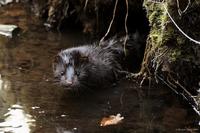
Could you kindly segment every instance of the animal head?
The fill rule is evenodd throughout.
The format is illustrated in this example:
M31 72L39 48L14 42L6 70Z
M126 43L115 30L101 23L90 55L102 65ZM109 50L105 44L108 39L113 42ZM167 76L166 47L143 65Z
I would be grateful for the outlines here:
M69 50L61 51L55 58L53 64L53 68L54 76L60 83L60 84L65 86L70 89L72 87L78 87L81 85L80 82L84 78L86 78L85 66L88 62L89 61L87 56L84 55L84 54L77 50L71 49L67 49Z

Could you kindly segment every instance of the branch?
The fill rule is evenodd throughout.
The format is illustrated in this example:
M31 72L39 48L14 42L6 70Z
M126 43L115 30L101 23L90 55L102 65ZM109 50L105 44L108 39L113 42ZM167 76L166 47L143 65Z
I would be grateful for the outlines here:
M118 0L116 0L115 3L114 9L113 12L113 16L108 29L105 35L104 35L100 41L99 45L101 45L102 41L103 42L105 38L105 36L106 38L109 33L114 20L116 12L117 4L118 4Z
M84 7L84 11L85 11L88 3L88 0L86 0L85 3Z
M126 8L127 12L126 10L125 23L125 30L126 34L124 42L124 52L126 56L126 45L128 37L128 30L127 26L128 12L129 9L128 4L128 0L124 0L126 1Z

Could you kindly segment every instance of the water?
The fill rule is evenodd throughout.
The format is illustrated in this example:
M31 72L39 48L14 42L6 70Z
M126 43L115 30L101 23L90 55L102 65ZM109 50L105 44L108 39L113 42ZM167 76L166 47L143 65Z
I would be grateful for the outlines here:
M162 85L157 85L145 86L141 88L134 81L123 80L114 87L94 93L86 95L74 94L68 92L62 87L57 85L52 82L52 67L51 65L53 57L62 49L86 42L85 36L75 32L70 31L64 34L49 32L46 31L38 20L25 11L26 7L19 5L12 7L12 5L0 8L0 23L9 23L18 25L23 29L18 37L11 39L0 37L0 133L8 132L15 133L28 133L32 132L37 133L134 133L132 132L143 133L170 132L199 132L198 127L198 117L188 105L182 99L178 97L168 88ZM115 115L119 113L124 117L123 122L117 125L104 127L100 127L100 122L102 118L111 115ZM37 26L35 22L39 23Z

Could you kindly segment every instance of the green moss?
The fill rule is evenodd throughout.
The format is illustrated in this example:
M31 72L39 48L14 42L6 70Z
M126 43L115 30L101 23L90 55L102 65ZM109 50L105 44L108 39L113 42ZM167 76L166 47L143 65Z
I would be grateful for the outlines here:
M179 57L180 59L181 53L181 51L177 49L175 49L170 52L171 54L170 60L171 62L175 62Z
M199 46L195 45L184 36L183 36L181 32L176 28L163 7L163 4L159 4L154 2L150 0L144 0L144 5L147 11L147 17L149 20L151 28L149 37L147 43L147 49L145 52L145 57L142 68L143 74L156 77L156 75L161 74L166 81L171 85L176 85L177 81L180 83L179 87L182 86L187 89L188 92L194 93L199 88L198 84L200 80L199 71L199 67L200 51ZM180 16L177 11L177 3L173 0L165 2L166 7L170 14L178 25L183 28L184 32L196 39L199 37L198 24L200 17L196 14L200 13L200 6L197 1L195 6L190 6L190 11L185 14L185 18ZM169 74L166 74L166 71L163 73L162 69L164 65L169 66L168 69ZM182 5L187 5L189 1L182 1ZM198 107L200 105L200 101L198 98ZM172 71L175 74L171 74Z
M165 34L165 27L166 23L168 20L168 18L165 11L164 10L162 4L156 4L150 1L146 0L144 3L144 5L147 10L147 16L149 19L150 24L151 28L151 33L150 31L149 39L151 43L151 44L154 48L155 49L161 46L162 44L163 46L163 41L168 40L168 36L164 36Z
M178 45L185 44L185 39L181 38L183 37L177 36L176 41L177 39L177 43Z
M168 48L168 47L165 47L166 45L174 45L176 48L177 42L179 46L179 44L183 44L184 42L184 40L176 34L176 32L173 26L169 24L170 20L165 10L164 9L163 4L155 3L151 1L145 0L144 2L144 6L147 10L147 16L149 19L151 29L149 37L149 45L152 45L154 51L156 48L159 52L159 54L160 54ZM177 48L173 49L173 51L172 49L169 57L171 61L176 61L177 58L180 58L181 54L181 50ZM176 39L175 36L177 37L177 41L172 41L170 40ZM166 5L168 4L166 3L165 3ZM163 48L164 46L165 48ZM169 44L170 43L172 44ZM159 60L158 61L159 63Z

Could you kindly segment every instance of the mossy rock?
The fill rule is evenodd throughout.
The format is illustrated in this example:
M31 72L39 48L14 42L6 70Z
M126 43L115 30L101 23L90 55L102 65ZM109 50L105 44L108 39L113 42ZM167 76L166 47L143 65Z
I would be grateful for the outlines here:
M183 29L185 33L190 34L190 36L196 39L196 40L200 40L200 34L195 34L200 32L200 27L195 25L200 22L200 17L194 14L200 14L200 6L197 2L193 1L189 4L188 1L181 1L179 8L184 5L188 5L188 9L181 13L183 14L178 13L176 1L170 1L162 3L146 0L144 0L144 4L143 4L146 9L147 13L147 17L149 20L151 28L149 36L147 43L147 48L146 55L144 60L145 62L143 67L147 66L151 73L154 77L162 77L162 80L166 81L166 83L172 87L181 94L185 95L193 100L195 100L191 97L198 95L197 91L200 87L199 85L200 81L200 45L195 43L190 40L185 36L177 28L170 18L167 12L171 15L176 24ZM186 21L190 19L192 21Z

